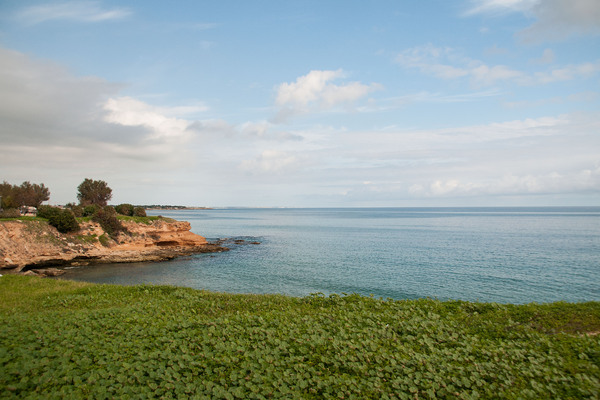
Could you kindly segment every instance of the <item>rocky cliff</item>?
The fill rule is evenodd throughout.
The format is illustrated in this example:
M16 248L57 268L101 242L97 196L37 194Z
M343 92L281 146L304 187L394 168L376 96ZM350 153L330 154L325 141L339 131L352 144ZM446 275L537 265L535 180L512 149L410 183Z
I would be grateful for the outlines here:
M159 219L141 223L126 221L122 222L129 232L117 234L113 239L104 232L100 225L94 222L82 222L80 231L69 234L61 234L55 228L40 220L20 221L22 220L0 221L0 269L23 273L27 271L41 275L53 275L61 273L55 267L96 263L155 261L167 260L178 256L204 252L215 252L227 250L227 248L208 243L204 237L192 233L188 222L165 219Z

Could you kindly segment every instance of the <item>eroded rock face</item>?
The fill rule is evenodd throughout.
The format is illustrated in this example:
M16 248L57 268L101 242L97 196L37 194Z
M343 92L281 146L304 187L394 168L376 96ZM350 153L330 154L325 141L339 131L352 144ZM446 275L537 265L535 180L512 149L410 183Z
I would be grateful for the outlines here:
M47 267L100 263L154 261L166 260L179 256L202 252L216 252L228 249L207 242L205 238L190 231L190 224L184 221L164 220L154 220L150 224L136 223L131 221L123 222L129 233L119 233L113 241L96 222L82 222L80 231L69 234L61 234L56 229L41 221L0 221L0 269L13 269L16 273L31 270L48 276L57 273Z
M155 220L149 225L132 222L123 223L129 232L129 234L120 234L118 238L120 248L125 249L130 248L137 249L141 246L146 247L177 247L202 246L208 244L205 238L190 231L191 227L188 221L175 221L171 222L162 220Z

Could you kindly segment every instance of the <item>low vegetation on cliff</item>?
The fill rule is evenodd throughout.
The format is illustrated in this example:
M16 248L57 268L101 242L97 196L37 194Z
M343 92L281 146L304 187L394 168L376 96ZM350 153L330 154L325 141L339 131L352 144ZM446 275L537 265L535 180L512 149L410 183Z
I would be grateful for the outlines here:
M119 233L127 231L119 216L138 217L141 222L147 223L145 208L126 203L108 207L107 203L112 197L112 190L105 181L86 178L78 187L77 197L80 204L70 203L65 207L56 207L40 204L44 201L49 200L50 192L44 185L32 184L28 181L19 186L12 185L5 181L0 186L0 219L12 219L21 217L21 212L16 208L31 206L37 208L37 217L53 226L61 233L77 232L80 228L78 218L89 217L100 225L109 236L114 236Z
M6 275L0 278L0 386L4 398L249 398L404 398L531 398L539 399L598 398L600 385L600 302L515 305L428 300L392 301L357 296L319 295L297 298L275 295L241 295L213 293L169 286L123 287Z

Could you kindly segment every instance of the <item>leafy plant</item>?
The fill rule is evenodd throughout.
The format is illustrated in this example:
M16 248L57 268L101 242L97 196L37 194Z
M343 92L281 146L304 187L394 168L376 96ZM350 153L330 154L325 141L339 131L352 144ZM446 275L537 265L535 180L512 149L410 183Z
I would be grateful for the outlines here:
M39 207L43 201L49 200L50 195L50 190L43 184L32 184L28 181L23 182L20 186L12 185L5 181L0 186L0 197L1 199L0 208L16 208L22 206L28 206Z
M57 214L50 215L48 219L49 224L57 228L58 232L64 233L73 232L79 230L80 227L72 211L67 209L61 211Z
M48 219L61 213L61 209L60 208L46 205L41 205L43 206L38 207L37 214L38 217Z
M145 209L142 207L135 207L133 210L133 216L138 217L146 217L147 215Z
M80 229L79 224L76 219L72 211L68 209L61 209L57 207L47 206L42 205L38 209L37 217L47 219L49 224L57 228L58 232L65 233L76 231Z
M108 201L112 198L112 190L105 181L86 178L78 187L78 194L77 196L82 206L93 204L97 205L101 207L106 206Z
M110 236L114 236L120 232L125 232L127 231L121 222L117 217L117 213L113 207L108 206L103 208L98 209L94 215L93 214L92 220L100 224L104 231Z
M131 217L123 216L118 216L119 220L124 221L132 221L136 223L141 223L149 225L153 221L160 220L171 221L175 221L172 219L170 219L157 216L135 216Z
M94 215L100 208L100 207L94 204L92 204L84 207L83 208L82 216L85 217L90 217Z
M600 326L600 302L517 306L495 304L426 300L386 301L358 296L320 295L297 298L275 295L237 295L205 292L185 288L147 285L124 287L4 275L0 280L0 382L7 398L110 398L133 397L172 398L398 398L402 399L509 398L598 398L600 337L585 334ZM583 323L573 331L572 318Z
M131 204L123 203L125 204L120 204L116 206L115 207L116 212L122 215L129 216L133 216L134 214L134 206Z
M18 209L14 208L9 208L11 209L6 209L0 210L0 218L9 218L14 219L12 218L17 218L21 217L21 215Z
M84 208L81 206L77 204L72 203L68 203L66 206L66 208L70 209L77 218L80 218L84 216Z

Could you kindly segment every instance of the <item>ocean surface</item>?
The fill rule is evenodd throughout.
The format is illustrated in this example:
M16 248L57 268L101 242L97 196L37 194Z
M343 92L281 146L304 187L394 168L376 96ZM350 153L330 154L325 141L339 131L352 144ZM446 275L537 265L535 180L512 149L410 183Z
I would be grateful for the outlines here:
M356 293L394 299L430 298L509 303L600 300L600 207L545 207L541 208L416 208L298 209L222 209L148 212L191 222L192 231L211 239L243 239L245 244L232 244L230 252L196 255L159 263L109 264L70 269L64 278L85 281L128 285L146 283L175 285L231 293L280 293L300 297L313 293Z

